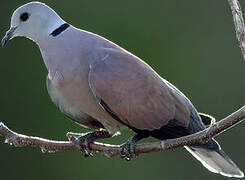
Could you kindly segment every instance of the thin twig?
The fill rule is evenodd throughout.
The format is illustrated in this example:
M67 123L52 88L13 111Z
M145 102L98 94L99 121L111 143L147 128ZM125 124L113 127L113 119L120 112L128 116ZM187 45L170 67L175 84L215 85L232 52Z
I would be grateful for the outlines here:
M236 34L239 44L239 45L241 49L244 60L245 60L245 28L242 10L238 0L228 0L232 13L233 17L233 19L235 27Z
M223 132L238 123L245 119L245 105L242 108L220 121L211 125L210 127L204 130L194 134L187 136L175 139L171 139L163 141L141 144L137 145L135 149L135 153L138 154L154 152L181 147L206 141L215 136ZM19 134L11 130L6 126L2 123L0 123L0 134L6 138L6 143L13 145L17 147L29 146L34 147L40 147L43 152L55 152L63 150L77 150L79 149L76 141L70 142L72 141L55 141L41 138L37 137L33 137ZM108 157L112 157L117 156L119 151L121 151L120 146L116 145L103 144L101 143L96 142L89 144L92 151L100 152L104 155Z

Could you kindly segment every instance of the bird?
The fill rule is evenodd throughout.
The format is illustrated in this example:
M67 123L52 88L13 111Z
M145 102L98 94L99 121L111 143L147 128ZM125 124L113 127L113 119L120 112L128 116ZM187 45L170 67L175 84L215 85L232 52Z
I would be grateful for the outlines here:
M144 138L151 137L161 140L177 138L195 133L205 129L206 127L202 120L210 120L213 118L205 114L199 114L195 107L187 97L172 84L163 78L150 66L138 57L118 45L103 37L88 31L79 29L62 19L52 8L45 4L40 2L30 2L21 6L14 11L11 18L11 24L10 28L6 33L1 42L3 47L10 40L16 37L25 37L30 39L38 45L43 59L48 72L46 84L50 96L52 100L64 114L81 126L94 129L95 131L80 135L78 134L79 145L81 150L85 156L92 156L91 150L88 145L95 140L109 138L117 134L123 129L128 129L134 131L135 135L127 140L121 147L126 154L120 153L122 157L129 160L135 157L134 149L137 142ZM220 174L224 176L241 178L245 175L232 160L224 152L216 140L212 138L206 142L200 143L185 147L202 165L212 172Z

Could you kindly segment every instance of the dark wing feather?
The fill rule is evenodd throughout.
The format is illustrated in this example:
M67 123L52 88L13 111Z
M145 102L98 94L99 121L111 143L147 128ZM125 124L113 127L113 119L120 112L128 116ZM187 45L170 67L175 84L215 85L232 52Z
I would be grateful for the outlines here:
M124 124L142 130L151 130L158 129L167 124L169 120L174 119L176 107L175 109L174 99L170 93L169 88L161 78L154 70L141 60L135 56L127 52L120 49L118 50L108 48L103 50L107 53L103 59L94 64L90 65L89 80L90 87L93 93L99 102L103 101L107 106Z

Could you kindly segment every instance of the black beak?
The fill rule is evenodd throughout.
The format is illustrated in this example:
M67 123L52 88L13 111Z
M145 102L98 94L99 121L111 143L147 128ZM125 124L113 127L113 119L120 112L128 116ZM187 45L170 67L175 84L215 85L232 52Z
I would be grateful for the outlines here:
M1 42L2 46L4 46L12 37L14 33L17 28L18 27L13 27L7 31L5 36L3 38Z

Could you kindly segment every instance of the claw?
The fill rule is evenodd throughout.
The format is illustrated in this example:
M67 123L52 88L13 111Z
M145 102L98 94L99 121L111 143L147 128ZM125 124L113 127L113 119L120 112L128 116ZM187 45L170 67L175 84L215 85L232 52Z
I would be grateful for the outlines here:
M72 132L67 133L67 135L68 139L76 144L82 152L85 157L93 156L91 152L90 145L90 143L94 142L97 139L108 138L112 136L108 131L102 130L101 131L97 131L84 134L74 133L70 133Z
M81 136L77 138L78 144L79 147L85 158L86 157L91 157L93 156L91 152L91 150L89 146L89 143L93 142L89 140L89 136L85 135L83 136Z
M119 153L120 157L125 159L125 160L129 161L133 158L137 157L136 153L135 155L135 146L136 142L131 139L129 139L125 144L121 145L120 150L119 148Z
M89 134L88 132L88 134L84 134L68 132L67 135L66 135L70 142L71 141L76 142L76 143L81 151L83 153L84 157L91 157L93 156L91 152L91 150L89 146L90 143L93 142L90 137Z

